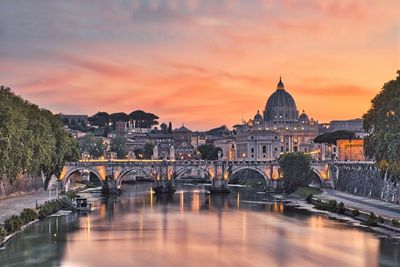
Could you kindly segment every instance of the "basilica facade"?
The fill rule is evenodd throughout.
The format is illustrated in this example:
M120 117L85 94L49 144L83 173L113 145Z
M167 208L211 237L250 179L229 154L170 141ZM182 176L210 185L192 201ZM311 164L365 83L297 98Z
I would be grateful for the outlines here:
M303 111L300 115L294 99L285 88L280 78L276 91L268 98L262 115L258 110L254 118L239 125L234 126L236 131L235 150L235 156L236 160L272 160L278 158L282 153L293 152L302 152L311 154L316 153L316 146L313 142L314 138L318 135L318 122L309 118L307 114Z

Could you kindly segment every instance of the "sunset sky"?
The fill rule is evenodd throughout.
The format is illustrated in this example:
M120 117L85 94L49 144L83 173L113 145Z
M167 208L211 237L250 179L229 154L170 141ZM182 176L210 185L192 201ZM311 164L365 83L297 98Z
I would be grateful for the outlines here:
M305 109L309 116L323 122L335 119L349 119L359 117L369 108L371 100L387 81L396 77L396 70L400 68L400 0L320 0L287 0L283 1L263 0L131 0L66 1L44 0L2 0L0 4L0 83L12 88L17 94L56 113L91 115L98 111L114 112L140 109L157 114L162 122L172 121L175 127L183 123L191 129L206 129L224 124L229 127L241 121L243 113L246 120L253 116L258 110L263 111L268 96L274 92L281 74L287 89L295 99L299 110Z

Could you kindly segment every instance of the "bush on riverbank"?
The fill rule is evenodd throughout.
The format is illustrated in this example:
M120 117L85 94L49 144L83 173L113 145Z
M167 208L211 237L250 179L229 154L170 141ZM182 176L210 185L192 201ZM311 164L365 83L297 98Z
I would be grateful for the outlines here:
M400 227L400 221L395 219L392 219L392 225L396 227Z
M318 201L315 205L315 208L321 210L333 212L336 212L337 208L337 201L335 200L330 200L327 202Z
M51 200L53 201L48 201L39 207L39 218L42 219L46 218L46 217L57 212L61 209L61 206L58 200Z
M318 188L311 187L305 186L307 187L301 187L296 190L293 194L294 196L302 198L307 200L307 201L311 200L312 196L318 194L320 194L322 191Z
M346 208L343 202L337 203L337 201L335 200L329 200L328 202L324 202L320 201L317 202L314 207L317 209L326 211L333 212L340 214L345 214L346 210Z
M372 212L371 212L367 219L368 220L364 222L365 225L370 226L377 226L378 222L378 217Z
M38 215L36 211L32 209L26 208L21 213L20 217L23 224L26 224L35 220L38 218Z
M352 212L352 216L355 217L359 216L360 213L358 209L356 208L357 209L353 209Z
M7 218L4 222L4 227L7 232L7 234L11 234L16 232L20 230L23 224L23 223L20 217L16 215L12 215L8 220Z

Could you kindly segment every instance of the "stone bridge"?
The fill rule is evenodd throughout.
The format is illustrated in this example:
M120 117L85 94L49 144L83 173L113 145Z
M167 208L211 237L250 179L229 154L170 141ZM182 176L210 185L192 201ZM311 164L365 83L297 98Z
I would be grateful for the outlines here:
M97 176L102 183L103 188L108 188L112 190L119 190L124 179L129 174L141 175L156 182L169 181L174 182L185 177L192 177L201 178L211 181L212 185L226 185L234 174L244 170L252 170L260 174L265 180L267 185L273 184L280 180L281 177L277 161L216 161L194 160L86 160L65 165L59 178L63 183L64 188L68 190L71 175L78 172L82 175L88 176L91 173ZM329 162L312 162L312 169L317 176L319 184L322 186L329 185L331 178L331 167Z

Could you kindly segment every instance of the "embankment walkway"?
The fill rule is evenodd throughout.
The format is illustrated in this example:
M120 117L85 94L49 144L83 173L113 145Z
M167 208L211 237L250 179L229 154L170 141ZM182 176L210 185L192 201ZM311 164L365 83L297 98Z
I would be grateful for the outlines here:
M323 193L315 196L316 198L324 200L334 199L338 202L343 202L346 207L356 208L363 211L368 212L373 212L377 215L394 219L400 220L400 205L393 203L375 199L359 196L338 191L331 189L325 189Z

